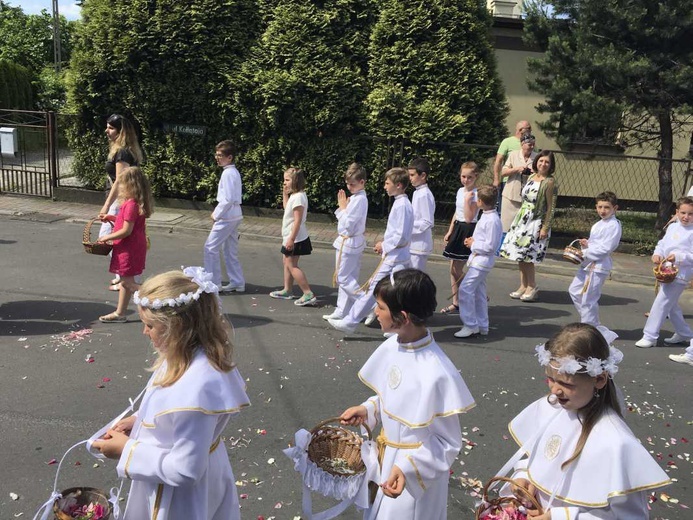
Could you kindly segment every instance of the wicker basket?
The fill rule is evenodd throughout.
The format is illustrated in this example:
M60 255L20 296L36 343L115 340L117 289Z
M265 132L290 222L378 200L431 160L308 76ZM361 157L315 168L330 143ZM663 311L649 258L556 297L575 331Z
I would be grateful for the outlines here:
M105 243L91 242L91 228L94 222L101 220L98 218L93 218L85 226L83 232L83 246L86 253L104 256L109 254L113 246Z
M579 239L575 239L577 240L572 241L569 245L565 247L562 257L574 264L581 264L584 259L582 249L574 246L575 242L579 244Z
M488 515L495 512L504 507L513 507L517 508L523 505L522 501L514 496L489 498L488 493L491 486L498 482L504 482L512 484L516 484L515 480L505 477L494 477L487 482L483 490L483 503L476 509L475 520L483 520ZM534 508L541 514L543 514L543 510L536 498L532 495L523 487L517 486L516 490L521 493L526 501L531 503Z
M73 517L60 509L59 505L60 501L70 497L71 496L75 498L77 502L77 506L89 505L91 503L98 503L104 508L104 515L101 519L106 520L110 518L111 510L111 506L105 493L99 489L88 487L75 487L64 490L61 494L63 498L56 499L53 506L53 512L56 520L73 520Z
M362 437L357 433L340 426L328 426L333 423L339 423L339 417L334 417L321 422L310 431L311 439L308 449L308 458L324 471L334 476L350 476L357 475L365 471L365 465L361 457ZM369 440L373 437L370 429L364 424ZM336 466L335 461L340 463Z
M670 262L667 262L663 259L658 265L653 268L653 272L656 279L659 283L669 283L673 281L678 274L679 270L677 266Z

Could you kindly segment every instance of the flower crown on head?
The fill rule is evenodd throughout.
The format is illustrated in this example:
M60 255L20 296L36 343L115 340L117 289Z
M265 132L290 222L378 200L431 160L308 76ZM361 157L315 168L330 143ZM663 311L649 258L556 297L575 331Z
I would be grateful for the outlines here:
M203 267L193 266L189 267L181 267L184 275L188 277L199 286L195 292L182 293L176 298L154 299L153 301L146 297L139 297L139 291L135 292L133 298L134 303L140 307L158 310L164 307L171 307L173 308L183 306L193 301L197 301L202 293L211 293L218 294L218 287L212 280L212 274L205 271Z
M535 347L536 355L541 366L545 366L549 365L560 373L573 375L577 373L586 373L593 377L597 377L605 371L612 377L618 372L618 365L622 360L624 356L620 350L612 346L609 347L609 357L605 360L597 358L591 357L584 361L576 359L575 356L553 357L551 353L546 349L545 344L540 344Z

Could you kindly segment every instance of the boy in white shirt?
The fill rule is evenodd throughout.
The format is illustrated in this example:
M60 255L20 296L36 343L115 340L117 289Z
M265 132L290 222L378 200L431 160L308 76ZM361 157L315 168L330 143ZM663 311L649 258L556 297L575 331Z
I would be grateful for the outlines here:
M489 329L488 306L486 283L487 276L495 263L495 252L499 247L503 231L501 220L495 208L497 197L497 187L486 185L477 189L478 206L482 210L482 214L477 223L472 236L466 239L464 243L471 250L471 254L467 262L468 270L459 287L459 312L463 327L453 335L458 338L466 338L476 334L487 335Z
M219 287L221 292L235 292L240 293L245 291L245 281L240 261L238 257L238 229L243 218L241 209L242 197L242 187L240 174L236 168L234 162L236 151L234 143L228 139L217 143L215 157L217 164L223 168L222 174L218 187L217 199L218 203L211 216L214 223L211 231L204 245L204 266L206 271L213 274L212 281ZM228 284L222 286L220 257L223 253L224 260L229 280Z
M410 183L414 188L412 199L414 218L413 231L411 240L410 251L412 267L425 272L428 257L433 251L433 233L435 206L435 199L427 184L428 175L430 170L430 166L426 158L415 158L408 164L408 171Z
M684 319L678 300L693 276L693 197L682 197L677 202L677 221L670 224L667 229L665 236L657 243L651 261L658 266L662 261L673 262L678 268L678 273L675 279L669 283L660 284L660 289L653 303L643 331L643 336L635 345L641 348L655 347L659 335L659 331L667 315L675 329L675 333L672 337L665 339L665 343L672 344L687 342L693 338L693 332Z
M351 196L347 197L344 190L339 190L337 198L338 202L338 207L336 211L338 236L332 245L336 250L335 270L332 283L337 285L338 289L337 305L333 313L321 316L326 320L331 319L341 319L348 313L355 300L360 289L358 280L363 252L366 244L365 232L368 209L368 201L365 190L365 184L367 177L367 173L364 167L357 163L351 163L344 175L345 182Z
M592 226L588 239L579 239L583 254L583 260L569 288L569 293L574 305L580 316L581 323L586 323L596 327L600 326L598 301L601 295L602 288L612 268L612 261L611 254L615 251L619 244L621 236L621 224L615 215L618 208L618 198L612 191L606 191L596 196L596 210L601 220Z
M328 323L337 330L347 333L353 333L358 325L374 308L376 302L373 293L374 288L378 281L390 274L395 266L410 267L411 263L409 249L413 227L413 210L412 205L405 193L410 179L407 170L403 168L392 168L385 175L384 188L388 195L395 198L394 202L391 207L383 240L375 244L374 251L382 256L381 261L367 283L369 288L354 303L347 315L340 319L328 319Z

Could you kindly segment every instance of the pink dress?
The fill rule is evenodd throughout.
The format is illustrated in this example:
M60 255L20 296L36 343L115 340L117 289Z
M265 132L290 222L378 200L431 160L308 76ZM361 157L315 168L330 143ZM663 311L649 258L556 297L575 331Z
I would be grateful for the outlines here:
M109 272L123 276L135 276L141 274L145 268L146 248L145 217L139 214L139 208L134 199L126 199L121 206L114 225L114 232L122 229L124 221L133 222L134 226L132 233L128 236L114 241Z

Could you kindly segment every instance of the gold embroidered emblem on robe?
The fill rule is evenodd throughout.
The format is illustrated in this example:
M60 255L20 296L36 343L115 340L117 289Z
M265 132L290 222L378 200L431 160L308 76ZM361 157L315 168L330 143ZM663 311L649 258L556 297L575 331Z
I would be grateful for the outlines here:
M391 367L388 376L388 384L391 389L396 389L400 385L402 378L402 374L400 368L395 365Z
M559 435L552 435L548 440L545 445L544 453L545 457L549 460L553 460L557 456L560 451L561 444L562 440Z

